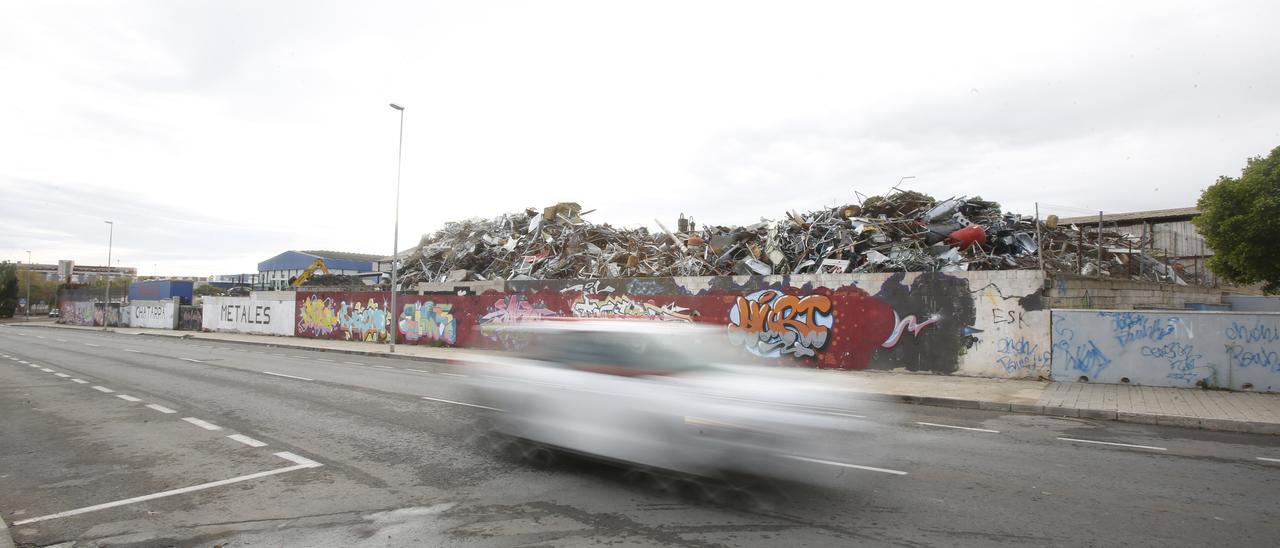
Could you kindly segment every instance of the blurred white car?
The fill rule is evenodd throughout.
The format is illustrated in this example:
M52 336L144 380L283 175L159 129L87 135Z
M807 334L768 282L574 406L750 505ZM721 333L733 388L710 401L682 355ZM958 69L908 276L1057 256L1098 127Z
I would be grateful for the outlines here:
M725 330L662 322L594 320L531 322L505 328L504 337L521 337L522 352L478 357L466 363L470 387L479 404L493 408L493 428L502 433L562 449L629 464L704 476L743 474L799 480L812 479L812 468L830 468L849 456L841 441L867 424L840 410L849 394L820 385L812 371L791 368L732 365L734 349L727 347Z

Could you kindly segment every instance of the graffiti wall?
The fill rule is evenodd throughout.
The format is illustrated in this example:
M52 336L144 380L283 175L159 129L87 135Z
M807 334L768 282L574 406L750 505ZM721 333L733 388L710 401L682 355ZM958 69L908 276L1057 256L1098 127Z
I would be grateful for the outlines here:
M1112 311L1052 310L1052 372L1054 381L1124 383L1141 385L1184 387L1204 386L1280 393L1280 313L1213 313L1174 311Z
M133 301L121 311L121 325L132 327L176 330L177 322L177 305L174 300L152 301L138 301Z
M104 322L108 322L108 326L116 327L121 325L121 305L113 302L108 309L101 303L82 301L71 301L65 300L60 303L60 322L72 325L91 326L103 326Z
M296 298L297 336L365 341L388 342L394 328L399 343L450 346L511 347L515 342L503 336L502 325L556 317L627 318L722 325L727 341L742 349L743 359L824 368L861 369L902 369L940 373L1020 378L1048 377L1051 351L1048 312L1041 309L1040 290L1044 282L1039 272L982 272L753 277L652 278L647 279L507 281L505 291L475 295L400 295L395 316L387 316L388 294L367 292L299 292Z
M202 331L203 310L202 306L190 305L179 305L178 322L177 329L188 331Z
M253 295L249 297L203 297L200 313L200 328L211 331L235 332L292 336L295 332L295 301L291 299L272 299Z

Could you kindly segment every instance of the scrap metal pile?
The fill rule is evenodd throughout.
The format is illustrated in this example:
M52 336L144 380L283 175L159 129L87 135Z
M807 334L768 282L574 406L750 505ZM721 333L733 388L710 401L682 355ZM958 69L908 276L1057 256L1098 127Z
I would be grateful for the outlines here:
M779 220L765 220L746 226L701 226L681 215L673 231L659 220L660 231L620 228L586 221L580 204L566 203L489 218L446 223L442 230L423 237L417 249L400 263L402 283L508 279L578 279L674 276L1040 269L1042 243L1045 271L1182 283L1174 269L1144 251L1149 242L1133 235L1082 226L1058 226L1053 215L1038 224L1033 217L1001 212L999 204L977 198L959 197L941 201L913 192L897 192L886 197L871 197L858 204L803 213L788 212Z

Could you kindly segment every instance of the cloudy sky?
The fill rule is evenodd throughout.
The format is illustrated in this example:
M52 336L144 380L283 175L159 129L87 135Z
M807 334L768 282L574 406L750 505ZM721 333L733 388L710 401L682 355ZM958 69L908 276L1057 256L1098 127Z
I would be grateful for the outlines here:
M398 117L387 103L406 104L400 247L452 220L574 200L595 211L589 220L632 226L689 214L701 222L730 225L857 200L856 193L881 193L908 175L908 187L942 197L975 194L1028 214L1037 200L1062 215L1189 206L1218 175L1237 175L1246 158L1280 147L1280 2L1254 2L793 2L286 2L256 1L166 2L4 2L0 18L0 259L46 262L106 263L107 219L115 220L115 257L147 274L201 275L256 271L256 263L289 248L391 253Z

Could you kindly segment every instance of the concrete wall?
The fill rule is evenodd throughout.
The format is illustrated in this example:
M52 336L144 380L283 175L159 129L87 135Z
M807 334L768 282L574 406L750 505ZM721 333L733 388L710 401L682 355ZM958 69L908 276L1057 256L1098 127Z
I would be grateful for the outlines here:
M64 300L60 304L60 313L59 322L72 325L91 326L104 326L104 307L102 303ZM106 316L105 320L109 326L120 326L121 306L114 302L105 310Z
M388 313L389 295L376 292L297 292L297 336L388 343L393 325L401 343L457 346L501 346L503 342L481 331L483 325L535 320L551 316L590 317L634 317L668 321L708 323L725 327L728 341L742 348L744 359L826 368L859 369L902 369L950 374L1020 378L1048 377L1050 354L1049 321L1040 293L1045 281L1038 271L999 271L991 272L865 274L516 281L505 282L505 291L476 294L401 295L396 313Z
M177 312L178 302L176 296L174 299L149 301L143 300L133 301L127 306L123 308L121 318L121 325L132 327L162 329L172 330L177 328L178 317Z
M294 299L290 291L288 299L274 299L255 294L248 297L217 297L207 296L202 299L201 325L203 330L292 336L295 331Z
M177 329L191 331L202 331L203 309L202 305L180 305L178 313L178 322Z
M1188 303L1222 304L1224 292L1216 289L1192 285L1181 285L1114 279L1102 279L1068 275L1055 275L1045 292L1045 304L1050 309L1105 309L1118 310L1151 309L1179 310L1185 308Z
M1122 383L1156 386L1189 387L1204 384L1209 386L1272 392L1280 391L1280 314L1173 311L1110 311L1052 310L1053 380L1073 383L1082 378L1089 382Z

